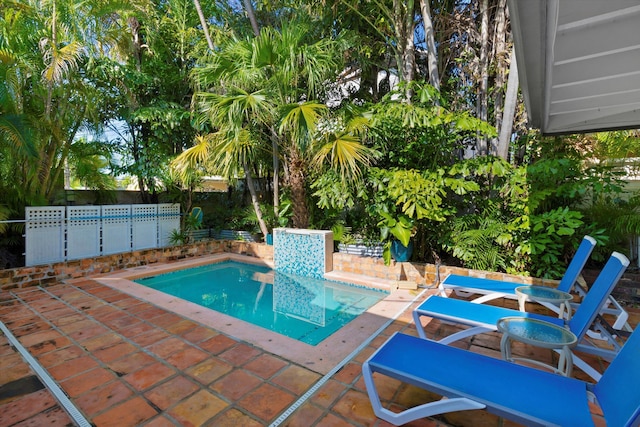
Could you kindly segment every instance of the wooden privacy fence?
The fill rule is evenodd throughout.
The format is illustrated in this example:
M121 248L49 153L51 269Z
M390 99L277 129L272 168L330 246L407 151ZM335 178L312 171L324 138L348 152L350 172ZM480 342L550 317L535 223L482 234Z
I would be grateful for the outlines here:
M129 205L79 206L59 206L27 207L25 211L25 265L30 266L98 256L144 249L156 248L169 245L169 238L172 231L180 228L180 204L134 204Z

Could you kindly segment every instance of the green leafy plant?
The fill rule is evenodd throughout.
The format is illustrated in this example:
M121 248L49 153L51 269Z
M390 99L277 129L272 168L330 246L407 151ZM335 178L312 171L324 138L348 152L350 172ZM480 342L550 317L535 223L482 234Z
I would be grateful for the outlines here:
M189 234L183 230L175 229L170 232L169 239L170 244L175 246L184 245L188 243L189 241Z
M334 242L346 244L351 240L353 240L352 236L350 232L350 227L345 226L343 223L335 223L331 229L333 234Z
M192 232L201 228L202 226L202 219L201 215L192 211L192 212L184 216L183 219L182 230L176 229L172 230L169 236L169 242L173 245L182 245L186 244L191 243L192 237Z
M382 154L378 166L389 169L394 168L428 170L435 170L454 163L457 159L457 150L465 148L467 138L482 135L493 137L496 133L495 128L485 122L473 117L467 112L455 111L449 108L445 99L430 86L419 82L411 82L400 86L383 97L382 101L372 106L370 139L374 148ZM411 100L407 99L407 93L412 94Z
M508 224L504 222L498 209L487 209L480 214L458 216L452 220L452 226L444 245L454 256L464 262L464 266L475 269L495 271L501 269L506 271L510 255L506 245L511 241L511 235Z
M403 246L408 247L411 238L415 231L414 222L411 218L404 214L400 214L396 217L386 212L382 211L378 213L383 219L377 224L380 228L381 238L384 243L383 248L383 258L386 265L389 265L391 260L391 250L392 238L398 239Z
M582 220L583 216L580 212L572 210L567 207L561 207L538 215L530 216L531 232L530 237L520 245L520 250L527 252L531 255L531 273L536 277L556 278L561 277L564 272L566 264L564 255L570 252L576 245L576 240L582 237L576 233L584 224Z
M515 253L513 241L520 235L525 235L528 230L528 225L522 223L523 216L527 218L526 213L527 202L526 179L524 168L515 168L502 159L490 156L484 156L478 158L460 161L452 166L448 171L449 179L450 198L457 212L444 226L444 232L441 241L444 249L461 261L465 266L476 269L493 270L505 270L511 272L523 272L517 268L525 265L520 255Z

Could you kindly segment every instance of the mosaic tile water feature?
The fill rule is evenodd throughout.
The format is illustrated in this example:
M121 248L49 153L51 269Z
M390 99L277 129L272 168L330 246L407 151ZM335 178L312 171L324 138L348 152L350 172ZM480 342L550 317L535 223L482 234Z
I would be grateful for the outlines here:
M332 260L333 244L333 235L332 231L276 228L274 232L274 260L275 270L296 275L315 278L322 278L325 273L333 270Z

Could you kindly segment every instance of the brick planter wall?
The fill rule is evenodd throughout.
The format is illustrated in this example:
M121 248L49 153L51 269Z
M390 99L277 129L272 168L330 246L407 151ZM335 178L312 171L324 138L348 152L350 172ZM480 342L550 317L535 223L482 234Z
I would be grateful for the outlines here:
M96 275L133 267L158 263L166 263L184 259L225 252L250 256L273 261L273 247L265 244L231 240L206 240L187 245L129 252L86 259L4 270L0 270L0 291L31 286L45 286L61 282L68 279ZM391 265L385 266L381 258L364 257L336 252L333 256L333 270L396 281L409 281L428 286L436 283L436 268L434 264L411 263L407 262L399 263L392 261ZM449 273L529 284L540 284L555 285L557 281L537 279L521 276L452 267L442 265L439 270L440 280Z
M165 263L183 259L225 252L257 257L268 260L273 260L273 247L267 245L242 241L211 240L201 241L188 245L136 251L84 259L28 267L0 270L0 291L4 290L34 286L45 286L63 281L67 279L96 275L123 269L158 263Z
M382 258L364 257L342 253L333 253L333 269L349 273L360 274L382 279L401 281L409 281L428 286L435 284L437 276L436 266L432 264L414 263L406 262L400 263L392 261L390 266L385 266ZM557 280L547 280L502 273L491 272L441 265L439 269L440 280L444 279L448 274L454 274L527 284L546 285L556 286L558 282Z

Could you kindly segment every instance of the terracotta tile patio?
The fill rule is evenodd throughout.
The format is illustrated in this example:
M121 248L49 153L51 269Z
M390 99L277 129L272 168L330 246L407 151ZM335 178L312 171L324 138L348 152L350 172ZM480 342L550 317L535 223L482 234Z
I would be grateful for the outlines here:
M303 401L295 411L288 409L323 377L323 373L226 334L218 330L90 279L82 279L43 288L38 287L4 292L0 295L0 319L56 381L84 416L95 426L260 426L280 423L284 426L387 426L373 415L361 375L361 363L396 330L416 334L409 308ZM72 420L4 336L0 334L0 426L73 425ZM466 411L413 422L411 426L509 426L515 424L483 411ZM433 399L427 392L387 378L380 386L381 396L398 409ZM499 337L495 334L485 334L460 344L474 351L499 357ZM433 335L445 334L451 327L434 321L426 326ZM640 319L640 311L632 309L632 324L636 325ZM537 350L537 357L552 358L552 353ZM508 386L497 378L494 387ZM522 347L516 351L529 352L534 350ZM283 419L280 415L286 411L290 415Z

